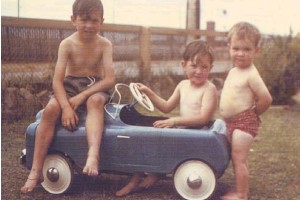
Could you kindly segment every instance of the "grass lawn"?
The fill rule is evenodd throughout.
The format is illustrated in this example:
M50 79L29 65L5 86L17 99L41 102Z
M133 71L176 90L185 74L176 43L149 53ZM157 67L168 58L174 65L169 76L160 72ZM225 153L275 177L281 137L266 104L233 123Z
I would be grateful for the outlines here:
M300 198L300 112L289 110L282 107L273 107L262 116L262 127L250 153L249 159L250 177L250 200L295 200ZM125 184L127 180L127 176L110 175L103 175L94 179L91 178L79 177L78 186L78 190L72 194L54 195L48 193L39 185L33 194L27 195L20 194L19 190L26 180L29 171L19 164L18 158L25 145L24 140L24 132L29 123L29 120L15 122L2 122L1 147L1 190L2 188L1 197L6 200L23 199L41 199L45 200L50 199L74 200L81 199L94 199L104 200L115 199L114 192ZM149 190L139 193L134 194L122 199L131 199L135 200L140 199L180 199L177 195L171 180L162 180ZM230 165L225 174L218 181L218 187L216 193L213 198L217 200L226 190L234 184L234 176Z

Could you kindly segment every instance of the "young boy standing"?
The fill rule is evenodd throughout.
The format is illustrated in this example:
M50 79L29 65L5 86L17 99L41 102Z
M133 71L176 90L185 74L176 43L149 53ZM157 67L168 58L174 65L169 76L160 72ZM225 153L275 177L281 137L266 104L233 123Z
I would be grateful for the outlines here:
M54 99L52 97L44 110L41 120L36 132L35 147L32 168L25 184L21 189L21 192L26 193L33 191L37 184L43 181L42 171L43 165L49 146L52 141L56 124L59 118L61 118L61 124L67 129L71 131L75 129L79 120L78 115L75 113L79 106L85 105L87 109L86 129L88 148L86 164L82 172L92 177L98 175L99 155L100 145L102 136L104 119L103 112L103 108L108 96L105 92L114 86L115 78L112 57L112 45L110 41L99 35L100 28L103 22L103 7L100 0L76 0L73 5L73 14L70 19L77 31L62 41L59 46L57 63L55 69L53 80Z
M187 76L187 80L182 80L177 86L169 99L165 100L160 97L149 88L141 83L138 83L138 88L148 96L155 106L164 113L168 113L170 112L179 105L180 107L180 116L154 122L154 127L161 128L173 128L177 127L186 128L191 127L196 128L200 128L205 125L211 120L213 119L215 111L217 107L217 89L211 82L207 80L209 73L213 67L214 55L211 47L204 42L198 40L190 43L186 46L181 63L181 65ZM144 173L135 173L127 185L120 190L116 192L116 196L124 196L136 190L150 187L158 180L158 176L155 174L149 174L142 182L141 180Z
M266 86L253 63L255 57L259 50L258 46L260 38L260 34L258 29L249 23L242 22L237 24L232 27L228 34L228 39L230 55L234 66L230 71L225 81L221 96L220 105L220 113L225 120L227 125L227 131L228 137L231 143L232 149L231 153L235 176L236 184L236 189L230 192L221 198L223 200L247 200L249 191L249 175L247 163L248 154L251 146L258 131L260 121L259 116L268 109L272 102L272 98Z

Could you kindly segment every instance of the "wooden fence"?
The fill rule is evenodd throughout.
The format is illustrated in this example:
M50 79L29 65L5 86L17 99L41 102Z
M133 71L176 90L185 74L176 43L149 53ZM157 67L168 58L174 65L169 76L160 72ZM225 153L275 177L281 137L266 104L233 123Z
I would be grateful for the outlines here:
M139 68L139 74L146 79L151 75L151 62L155 61L180 60L182 52L187 42L190 37L199 38L205 40L209 40L211 45L222 50L215 54L222 60L226 59L226 54L224 54L222 48L226 45L226 32L216 32L212 30L193 30L166 28L148 27L126 25L104 24L101 29L101 34L112 42L114 46L114 52L113 57L114 61L132 61L136 62ZM2 63L55 62L57 55L58 46L61 40L72 34L75 30L70 21L65 21L34 19L17 18L9 17L1 17L1 49L2 53L1 57Z

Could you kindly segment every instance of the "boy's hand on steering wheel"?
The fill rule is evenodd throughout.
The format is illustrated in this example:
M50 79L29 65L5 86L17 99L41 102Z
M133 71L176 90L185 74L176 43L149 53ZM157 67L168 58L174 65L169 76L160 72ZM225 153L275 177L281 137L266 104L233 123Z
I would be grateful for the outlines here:
M147 91L151 90L145 85L141 83L136 83L137 86L140 91L147 93Z

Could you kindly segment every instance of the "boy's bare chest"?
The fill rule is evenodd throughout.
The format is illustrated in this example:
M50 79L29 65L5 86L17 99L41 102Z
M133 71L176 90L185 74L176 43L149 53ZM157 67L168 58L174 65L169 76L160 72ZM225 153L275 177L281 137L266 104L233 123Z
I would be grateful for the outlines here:
M224 88L227 89L239 91L239 90L243 90L248 87L249 87L248 82L248 76L246 74L240 73L233 73L229 75L225 82Z
M201 102L204 94L204 90L203 88L199 89L193 89L189 88L188 90L187 88L184 90L182 90L180 95L181 97L181 103L183 103L189 105L193 107L193 106L197 106L201 105Z
M81 66L84 67L90 67L92 68L98 66L102 58L102 53L99 49L95 48L82 48L78 49L73 49L70 58L70 64L72 64L72 66L77 67Z

